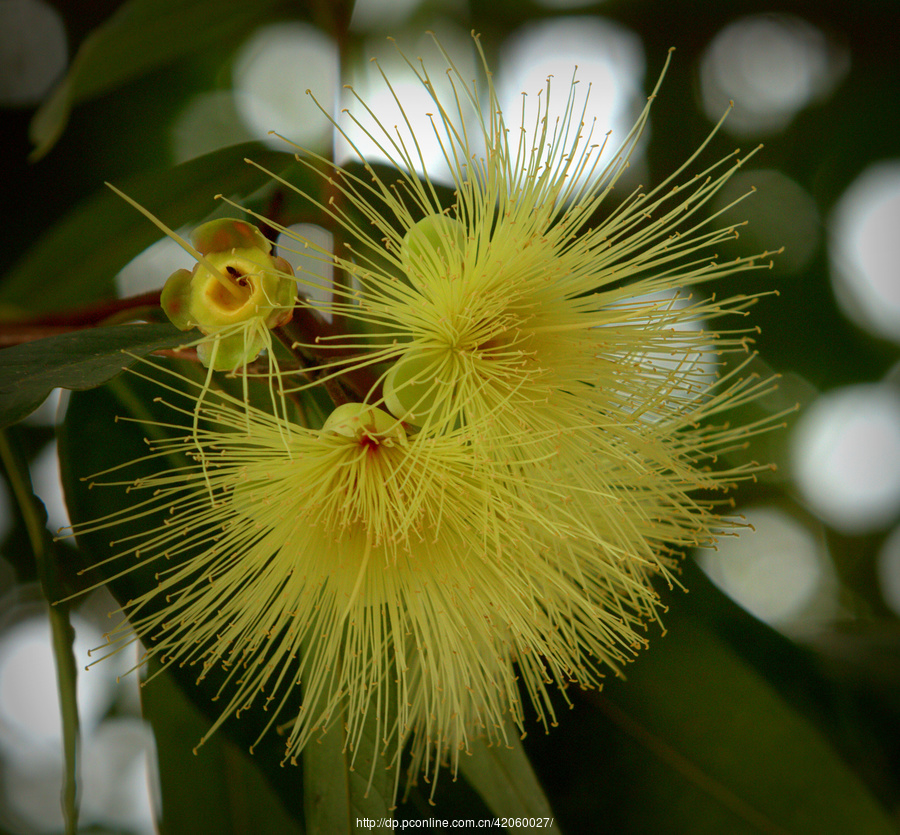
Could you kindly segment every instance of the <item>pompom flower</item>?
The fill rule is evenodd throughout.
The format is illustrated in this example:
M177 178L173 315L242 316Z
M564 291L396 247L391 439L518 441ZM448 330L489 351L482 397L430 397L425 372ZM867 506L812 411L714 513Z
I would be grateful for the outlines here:
M298 336L298 351L319 358L315 381L348 379L366 370L374 381L358 402L340 404L323 423L300 426L198 384L173 408L194 419L154 446L156 456L187 455L187 463L131 484L139 503L83 531L165 511L166 525L115 545L113 558L160 565L159 585L124 606L128 621L109 636L114 646L141 637L162 661L222 672L222 720L257 702L273 705L271 723L286 725L286 758L294 759L318 729L340 720L354 749L367 722L374 722L391 763L410 745L412 774L432 777L449 757L453 769L474 735L502 743L512 722L522 730L527 702L546 726L556 722L550 688L596 687L646 643L644 626L658 614L657 578L670 582L680 548L711 543L724 526L711 495L753 475L758 466L712 467L717 458L771 424L735 426L718 416L757 397L770 384L742 373L740 362L715 375L731 352L748 352L745 332L708 332L705 322L745 311L752 297L715 301L698 294L700 285L727 274L769 265L764 257L718 262L714 249L737 234L700 210L743 160L732 158L677 182L697 155L653 191L635 190L612 210L605 207L648 118L649 102L621 149L603 169L573 80L560 121L549 119L550 83L534 124L507 126L486 67L483 89L465 82L446 55L454 95L442 103L423 65L409 65L434 100L434 125L455 183L448 206L421 166L414 139L376 125L365 129L397 166L399 181L388 184L364 161L368 180L309 156L303 159L332 179L340 198L319 207L341 226L348 249L327 257L347 279L323 306L346 330ZM279 394L309 388L281 374ZM464 122L466 100L477 115Z
M562 118L552 122L550 80L531 124L507 125L485 64L486 101L475 84L469 87L445 53L453 92L450 103L442 102L424 65L409 67L434 101L434 128L453 179L451 205L443 205L427 173L415 173L423 164L413 137L382 126L362 102L369 121L349 117L391 160L401 175L396 183L382 181L361 155L369 182L319 159L342 198L320 207L343 227L347 251L332 257L339 272L352 277L351 286L329 288L337 300L327 305L329 312L357 326L351 335L320 338L305 347L327 360L331 348L336 356L325 368L340 372L339 357L353 352L352 366L388 367L381 380L385 408L408 423L435 431L488 419L493 428L481 441L490 447L511 435L584 428L593 432L599 420L622 426L663 419L693 408L709 386L708 352L747 351L746 336L711 332L690 326L744 310L754 299L744 296L719 302L691 295L692 288L732 273L771 266L767 254L718 262L715 248L736 237L739 224L722 227L700 210L747 158L729 157L677 183L704 147L651 192L638 188L611 212L603 210L643 130L662 78L621 149L601 168L606 142L594 143L594 127L582 123L588 97L580 98L573 79ZM475 111L475 125L464 120L466 105ZM335 125L353 148L352 137Z

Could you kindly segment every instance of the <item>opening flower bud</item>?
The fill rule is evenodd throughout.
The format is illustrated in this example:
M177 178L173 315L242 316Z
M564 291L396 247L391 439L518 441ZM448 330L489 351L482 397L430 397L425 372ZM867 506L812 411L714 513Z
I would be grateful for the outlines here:
M372 446L383 445L393 445L395 441L406 440L406 433L400 421L381 409L362 403L351 402L343 404L335 408L325 421L322 431L334 433Z
M386 375L383 385L384 404L396 418L421 427L426 421L426 417L432 414L439 399L441 384L434 374L441 365L437 352L410 353L398 360Z
M244 221L224 218L205 223L192 234L192 242L203 257L190 272L181 268L168 279L162 293L161 304L169 319L183 331L197 326L203 334L217 338L201 342L197 353L205 365L213 365L214 370L230 370L255 359L268 342L264 331L283 324L291 318L296 291L292 268L284 259L271 256L271 246L259 230Z

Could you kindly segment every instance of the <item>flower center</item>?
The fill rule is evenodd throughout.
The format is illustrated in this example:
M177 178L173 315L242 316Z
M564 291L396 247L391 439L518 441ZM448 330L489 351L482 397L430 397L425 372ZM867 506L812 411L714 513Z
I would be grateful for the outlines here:
M231 292L219 281L214 282L209 285L207 296L210 304L227 313L233 313L245 305L253 294L254 289L251 278L237 266L229 264L220 270L223 277L234 287L238 290L237 295Z

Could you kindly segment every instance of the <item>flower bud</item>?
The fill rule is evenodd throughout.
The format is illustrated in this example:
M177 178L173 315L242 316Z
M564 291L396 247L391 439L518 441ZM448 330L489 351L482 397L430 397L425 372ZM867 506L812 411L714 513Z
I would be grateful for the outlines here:
M419 426L425 424L428 416L439 417L433 414L436 406L441 399L441 384L435 377L435 371L440 365L440 359L435 351L410 353L400 358L392 367L384 379L383 390L385 406L392 414L406 422Z
M349 402L336 407L327 418L322 428L322 432L330 432L359 441L378 445L382 444L391 445L395 441L403 441L406 437L406 433L400 421L381 409L363 403Z
M441 214L433 214L423 218L413 225L405 234L401 244L400 255L401 264L407 273L431 274L436 271L442 273L458 273L461 256L466 236L465 228L459 221Z

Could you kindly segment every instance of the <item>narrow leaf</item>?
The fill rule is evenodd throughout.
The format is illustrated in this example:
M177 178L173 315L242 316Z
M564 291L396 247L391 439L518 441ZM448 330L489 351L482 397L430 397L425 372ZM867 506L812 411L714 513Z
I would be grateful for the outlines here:
M112 327L87 329L37 340L0 351L0 428L16 423L38 407L54 387L82 390L97 386L109 380L135 361L134 357L146 356L154 351L184 344L190 338L169 324L132 324ZM134 358L122 352L127 350Z
M328 832L334 835L350 835L354 830L349 819L350 797L348 774L343 752L344 740L341 728L333 726L328 733L310 742L303 753L304 809L307 829L311 832Z
M392 832L393 772L388 771L378 749L378 740L375 732L376 722L367 719L366 728L360 739L359 748L354 754L347 746L342 722L335 721L326 733L308 743L303 751L304 803L307 831L312 832L326 832L335 835L353 835L365 832Z
M627 672L628 681L611 683L597 703L618 728L644 752L631 766L630 800L634 808L632 820L658 832L681 832L690 821L694 832L755 832L821 835L842 835L847 832L888 833L896 832L884 810L811 722L799 713L729 647L692 618L673 610L667 617L668 636L655 642ZM616 779L625 780L624 768Z
M62 737L65 772L61 799L66 835L75 835L78 831L78 764L79 722L76 692L77 670L73 647L75 634L70 622L68 604L59 603L48 607L52 643L57 675L57 681L62 727ZM63 597L54 546L46 526L46 513L42 504L33 492L27 463L8 434L0 429L0 459L5 467L27 528L43 592L49 604Z
M550 833L560 833L553 812L516 732L512 731L509 736L509 747L489 746L480 738L471 743L471 756L460 756L460 769L467 780L498 818L509 818L522 821L522 826L507 826L508 831L514 833L534 832L535 826L534 821L540 818L542 831Z

